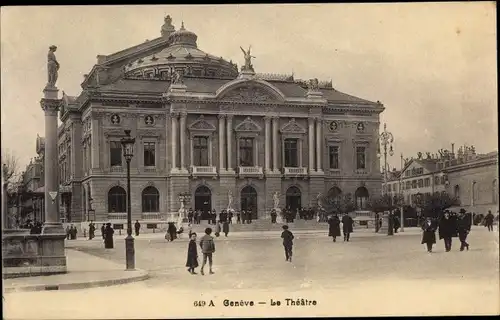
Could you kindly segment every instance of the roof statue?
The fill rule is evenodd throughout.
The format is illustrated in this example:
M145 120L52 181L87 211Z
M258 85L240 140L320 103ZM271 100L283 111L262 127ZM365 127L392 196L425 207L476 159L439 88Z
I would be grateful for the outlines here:
M319 89L319 82L317 78L314 78L309 80L307 86L308 84L308 90L311 91L318 91Z
M175 27L172 24L172 18L168 14L164 19L164 24L161 28L161 33L162 37L168 37L171 33L175 31Z
M251 63L251 59L256 57L251 55L251 47L250 45L247 51L245 51L240 45L240 48L244 55L245 63L243 67L242 65L242 71L248 70L249 71L253 71L253 66Z
M48 73L48 82L46 86L48 88L55 88L55 85L57 81L58 75L58 71L60 67L60 65L57 60L55 54L54 54L57 49L57 46L53 45L49 47L47 67Z

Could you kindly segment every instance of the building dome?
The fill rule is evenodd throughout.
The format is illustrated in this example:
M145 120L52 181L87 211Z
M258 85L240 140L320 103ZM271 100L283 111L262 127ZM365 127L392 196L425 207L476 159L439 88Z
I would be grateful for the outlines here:
M181 28L168 34L168 47L159 52L149 56L138 59L129 63L125 68L125 76L131 78L152 78L169 79L171 74L175 71L189 77L218 78L234 78L238 76L237 65L227 61L222 58L204 52L197 47L197 35L194 33L185 29L183 22Z

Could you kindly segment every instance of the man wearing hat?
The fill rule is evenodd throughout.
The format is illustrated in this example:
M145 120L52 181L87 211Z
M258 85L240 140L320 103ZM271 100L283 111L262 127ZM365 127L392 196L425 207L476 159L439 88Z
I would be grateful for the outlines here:
M283 244L285 251L285 255L286 261L292 262L292 257L293 241L294 237L292 232L288 230L288 226L287 225L283 225L282 227L283 231L281 235L281 237L283 240Z
M461 243L460 251L464 251L465 247L468 251L469 249L469 245L466 241L467 237L470 232L471 228L471 219L466 213L465 209L461 208L459 212L458 223L458 233L459 239Z

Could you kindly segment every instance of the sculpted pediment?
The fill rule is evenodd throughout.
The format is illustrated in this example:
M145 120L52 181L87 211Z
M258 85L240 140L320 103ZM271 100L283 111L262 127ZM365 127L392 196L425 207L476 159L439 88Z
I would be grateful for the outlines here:
M293 117L289 122L282 126L280 130L282 134L283 133L298 133L302 134L306 133L306 129L303 127L298 123L296 121Z
M256 87L249 87L245 86L245 87L236 88L223 97L224 100L239 101L265 102L272 101L276 99L264 90L260 88Z
M203 115L201 115L198 119L191 124L189 125L188 129L191 131L215 131L216 129L216 127L207 121L205 120Z
M237 132L259 132L263 129L260 126L249 117L246 118L246 119L241 122L236 126L234 130Z

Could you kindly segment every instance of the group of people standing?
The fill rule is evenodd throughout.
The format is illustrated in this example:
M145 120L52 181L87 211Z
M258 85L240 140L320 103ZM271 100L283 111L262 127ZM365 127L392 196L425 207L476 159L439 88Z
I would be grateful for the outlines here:
M329 216L328 220L329 228L329 236L333 237L333 242L336 242L337 237L341 236L340 223L342 223L342 229L344 237L344 241L349 242L350 238L350 234L353 233L354 220L346 213L342 216L342 221L338 216L338 214L334 214Z
M431 217L427 217L422 226L423 234L421 243L426 244L428 253L431 253L433 246L436 242L436 231L438 231L439 239L443 239L446 253L452 250L452 238L458 237L461 243L460 251L469 250L469 245L466 240L468 235L471 231L472 219L471 215L466 213L465 209L461 209L458 215L456 213L445 210L441 216L436 219Z

